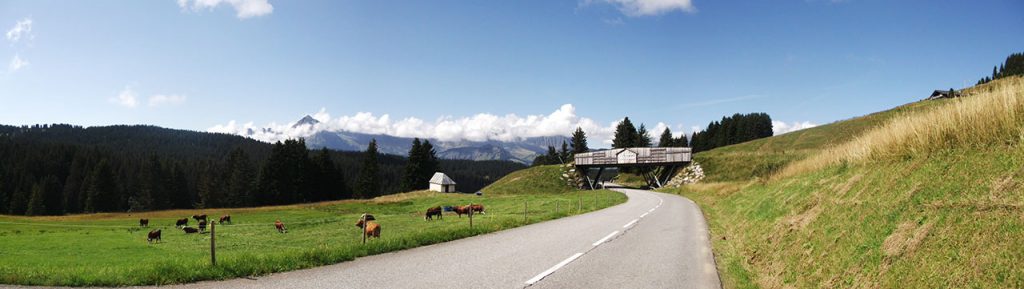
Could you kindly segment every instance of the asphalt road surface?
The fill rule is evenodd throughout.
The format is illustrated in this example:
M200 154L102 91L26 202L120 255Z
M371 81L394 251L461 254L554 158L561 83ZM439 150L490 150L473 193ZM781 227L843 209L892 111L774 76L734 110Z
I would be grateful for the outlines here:
M709 242L706 223L698 206L691 201L679 196L640 190L616 189L630 197L626 203L598 211L459 240L362 258L338 264L259 277L156 287L152 288L443 288L721 288Z

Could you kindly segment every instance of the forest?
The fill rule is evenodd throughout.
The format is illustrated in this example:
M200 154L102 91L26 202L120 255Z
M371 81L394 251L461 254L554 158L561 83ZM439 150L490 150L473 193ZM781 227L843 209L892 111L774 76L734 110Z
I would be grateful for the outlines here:
M287 204L356 198L368 198L422 188L427 185L407 182L428 180L436 168L456 180L460 191L474 192L508 173L526 167L513 162L499 161L437 160L431 148L414 152L418 161L411 165L408 157L364 152L347 152L322 149L310 151L302 139L271 144L233 135L170 129L144 125L124 126L85 127L63 124L25 126L0 126L0 214L23 215L59 215L80 213L140 211L187 208L234 207Z
M760 113L740 114L738 113L731 116L724 117L719 121L714 121L710 123L705 130L693 133L690 139L690 145L694 153L713 149L719 147L741 143L761 138L769 137L773 136L773 129L771 117L765 113Z
M1014 53L1008 56L1004 62L998 66L993 66L992 72L992 76L987 76L979 80L976 84L984 84L993 81L993 80L1011 76L1024 75L1024 52L1019 53Z

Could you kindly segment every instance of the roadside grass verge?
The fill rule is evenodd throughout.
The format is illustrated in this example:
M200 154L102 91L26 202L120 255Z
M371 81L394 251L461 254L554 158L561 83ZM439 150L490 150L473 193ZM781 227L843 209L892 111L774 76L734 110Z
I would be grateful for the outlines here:
M538 192L473 195L465 194L444 194L424 191L380 197L372 200L331 202L261 208L181 210L125 214L104 214L55 217L26 217L0 216L0 283L25 285L104 286L158 285L261 275L337 263L365 256L449 241L596 210L624 202L627 198L620 193L605 190L577 192L570 189L559 193ZM210 266L210 234L185 234L173 226L175 219L200 213L207 214L213 219L229 212L235 223L216 226L217 266ZM446 213L443 220L425 221L422 214L428 206L463 205L470 203L485 204L487 213L474 215L473 228L469 228L468 217ZM366 245L361 244L360 230L354 225L363 212L373 214L382 227L382 238L369 240ZM162 243L147 244L146 236L150 229L163 229ZM272 223L280 218L289 230L283 234L277 232ZM150 218L150 228L137 228L139 218ZM524 220L524 203L528 203L528 211Z
M698 161L720 166L707 173L712 182L665 190L686 196L701 205L708 220L720 274L727 288L1024 288L1024 237L1024 109L1024 79L1011 77L967 90L965 98L919 102L884 112L813 128L802 134L792 133L697 154ZM778 161L774 173L756 174L759 164ZM773 150L786 143L803 152L781 154Z

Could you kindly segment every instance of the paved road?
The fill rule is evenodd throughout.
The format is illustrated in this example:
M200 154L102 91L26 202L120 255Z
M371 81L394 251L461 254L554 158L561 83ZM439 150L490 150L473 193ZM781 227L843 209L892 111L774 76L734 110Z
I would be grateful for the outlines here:
M721 288L710 247L705 221L699 209L692 201L678 196L639 190L616 189L630 197L626 203L595 212L444 243L362 258L350 262L260 277L255 279L238 279L159 287L165 288L451 288L682 288Z

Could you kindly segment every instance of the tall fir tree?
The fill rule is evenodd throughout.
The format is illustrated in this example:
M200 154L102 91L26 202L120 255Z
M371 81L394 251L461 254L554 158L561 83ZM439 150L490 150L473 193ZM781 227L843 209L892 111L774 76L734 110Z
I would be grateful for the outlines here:
M110 212L118 210L119 204L117 198L117 185L114 174L108 160L103 159L94 168L90 178L91 182L88 191L85 207L86 212Z
M229 155L226 161L226 169L228 173L226 188L225 205L233 207L238 207L253 203L254 191L256 184L256 172L248 154L240 147L236 147Z
M571 158L571 151L569 150L567 142L564 139L559 154L560 159L562 164L563 163L567 163L571 161L570 156Z
M365 152L359 176L357 181L355 194L357 198L372 198L380 195L380 187L381 179L378 166L378 150L376 140L372 139Z
M584 153L589 151L586 134L580 127L577 127L576 131L572 135L571 140L572 154Z
M661 147L674 147L675 145L675 141L670 130L667 126L659 138L659 142L658 146Z
M642 123L635 133L634 137L635 141L633 146L638 147L650 147L652 144L652 140L649 133L646 128Z
M421 179L420 174L424 173L421 167L424 161L423 158L422 145L419 138L414 138L411 148L410 148L403 178L401 182L401 190L406 192L416 190L418 183Z
M434 147L429 140L424 139L421 146L420 155L421 162L419 168L418 179L414 185L414 189L421 190L429 188L429 181L434 173L441 171L440 161L437 157Z
M42 184L36 184L32 186L31 192L27 206L26 210L25 215L33 216L44 215L46 211L45 202L44 203L45 195L45 191Z
M633 146L637 141L637 132L636 128L629 119L630 118L626 117L618 124L615 131L612 146L614 148L625 148Z

